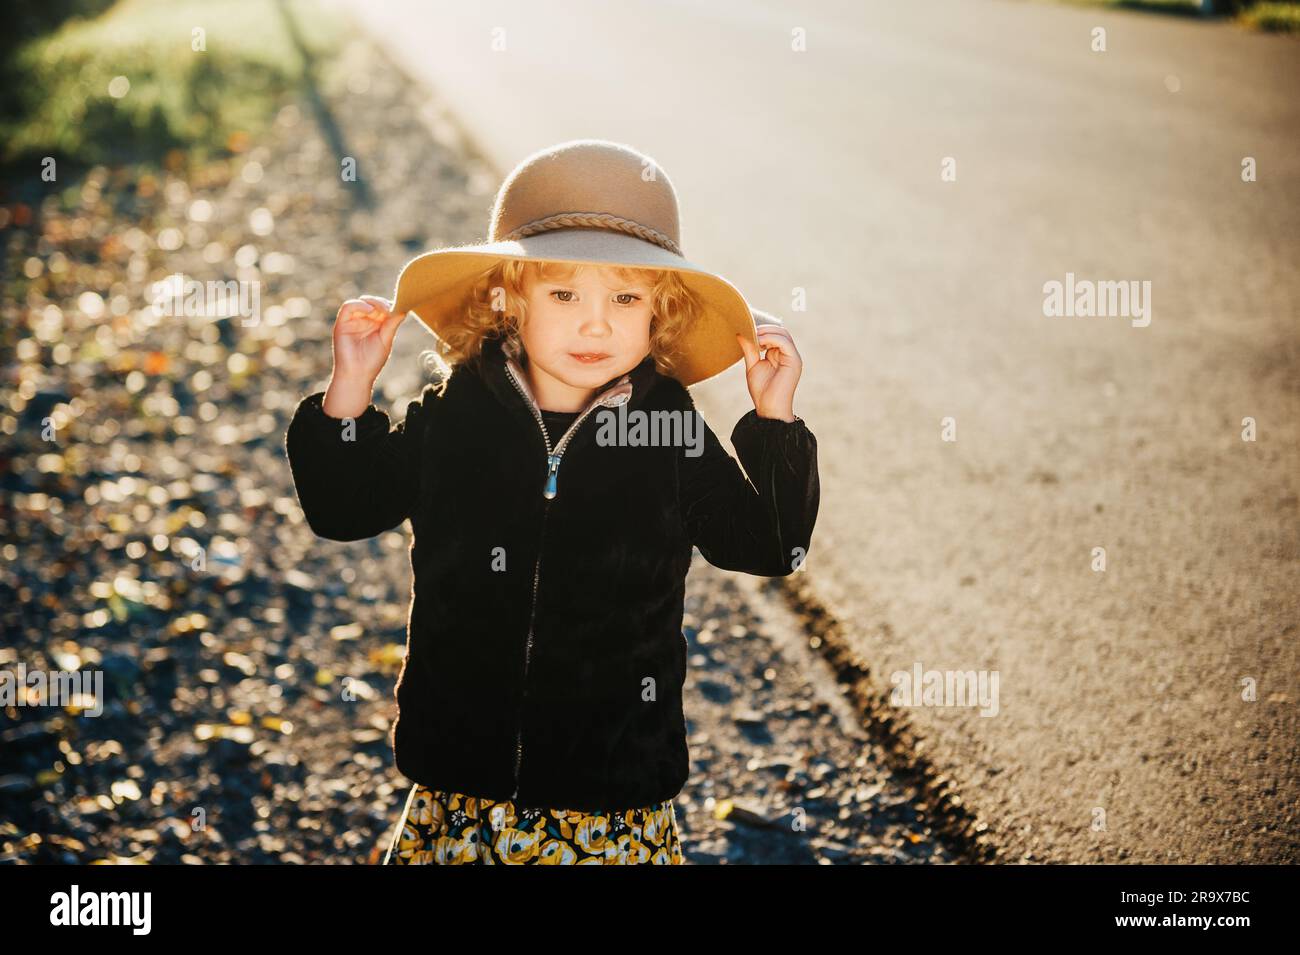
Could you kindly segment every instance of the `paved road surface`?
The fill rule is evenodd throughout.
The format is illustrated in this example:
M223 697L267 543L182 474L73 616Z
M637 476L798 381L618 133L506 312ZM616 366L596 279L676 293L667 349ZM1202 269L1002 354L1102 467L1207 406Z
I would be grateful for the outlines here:
M1300 223L1300 49L1293 40L1176 18L994 0L957 2L430 4L400 0L354 7L403 68L447 97L477 144L502 173L532 149L586 135L627 142L657 157L683 200L683 248L791 323L807 366L795 407L819 436L824 506L806 573L858 643L887 694L895 669L996 670L1000 679L997 716L962 707L912 709L931 759L950 772L1011 859L1078 861L1278 862L1300 858L1297 812L1300 394L1296 257ZM1044 317L1043 284L1077 279L1150 281L1150 325L1119 317ZM696 391L723 438L748 402L739 365ZM1107 29L1107 52L1089 49L1093 26ZM1245 156L1256 158L1258 182L1241 181ZM940 180L943 157L956 159L956 182ZM1257 422L1258 441L1241 441L1242 418ZM806 30L806 52L790 51L793 28ZM792 289L806 289L807 312L792 310ZM941 419L956 420L956 441L941 440ZM1105 572L1093 570L1093 547L1106 548Z

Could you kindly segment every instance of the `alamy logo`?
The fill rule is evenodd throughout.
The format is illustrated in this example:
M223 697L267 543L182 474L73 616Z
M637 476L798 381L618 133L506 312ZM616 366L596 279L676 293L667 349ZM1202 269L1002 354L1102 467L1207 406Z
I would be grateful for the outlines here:
M82 926L125 925L132 926L134 935L148 935L151 929L151 893L147 891L89 892L81 893L77 884L72 884L70 892L56 892L51 897L50 925L59 926Z
M81 706L87 716L100 716L103 711L103 671L27 671L25 663L19 662L16 673L9 670L0 670L0 707L43 705L62 707L70 705ZM20 687L27 692L20 692Z
M1132 280L1108 281L1076 280L1073 272L1067 272L1064 283L1051 279L1043 285L1044 300L1043 313L1046 317L1073 316L1090 317L1129 317L1133 327L1146 327L1151 322L1151 282Z
M956 706L979 706L982 717L996 716L999 710L999 670L986 671L923 670L921 662L916 661L911 671L899 670L892 673L889 680L895 685L891 695L891 704L898 706L951 707Z
M619 405L617 412L604 408L596 414L599 429L595 438L599 446L685 446L688 457L698 457L703 453L704 435L704 421L695 411L671 411L657 410L648 412L642 409L628 412L625 403Z
M241 317L243 326L260 325L260 280L234 280L201 282L178 272L165 279L157 281L152 286L152 308L155 315L161 317Z

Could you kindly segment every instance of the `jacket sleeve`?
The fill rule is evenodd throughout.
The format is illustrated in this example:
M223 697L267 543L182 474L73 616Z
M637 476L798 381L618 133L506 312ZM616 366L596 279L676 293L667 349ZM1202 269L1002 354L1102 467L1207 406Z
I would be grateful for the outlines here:
M752 483L704 420L696 413L704 437L702 453L694 457L686 453L679 455L679 488L682 517L691 540L710 563L723 569L770 577L785 577L796 571L808 552L819 506L820 494L816 438L799 417L793 422L761 417L752 409L736 423L731 438Z
M298 500L310 528L319 537L340 542L367 539L398 525L412 515L420 486L420 440L424 417L420 398L409 403L404 421L391 428L388 415L372 404L355 419L354 431L345 430L346 420L329 417L322 408L324 390L302 398L287 429L285 444Z

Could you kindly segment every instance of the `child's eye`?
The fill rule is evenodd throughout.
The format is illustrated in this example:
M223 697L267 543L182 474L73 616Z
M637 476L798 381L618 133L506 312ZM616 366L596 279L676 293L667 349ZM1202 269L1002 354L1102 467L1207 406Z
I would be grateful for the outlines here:
M631 300L619 303L625 305L630 305L641 300L640 296L633 293L621 293L615 297L619 299L626 298ZM570 290L562 289L552 290L550 294L554 296L572 296L574 293ZM567 303L572 301L572 297L563 297L558 300Z

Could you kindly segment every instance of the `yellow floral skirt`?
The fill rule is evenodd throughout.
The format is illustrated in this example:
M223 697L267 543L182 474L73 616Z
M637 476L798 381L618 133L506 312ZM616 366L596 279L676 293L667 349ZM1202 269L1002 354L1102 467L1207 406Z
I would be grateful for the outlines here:
M480 798L428 788L416 783L411 790L382 864L662 864L684 864L684 859L672 799L648 808L591 812L569 810L516 808L511 801Z

